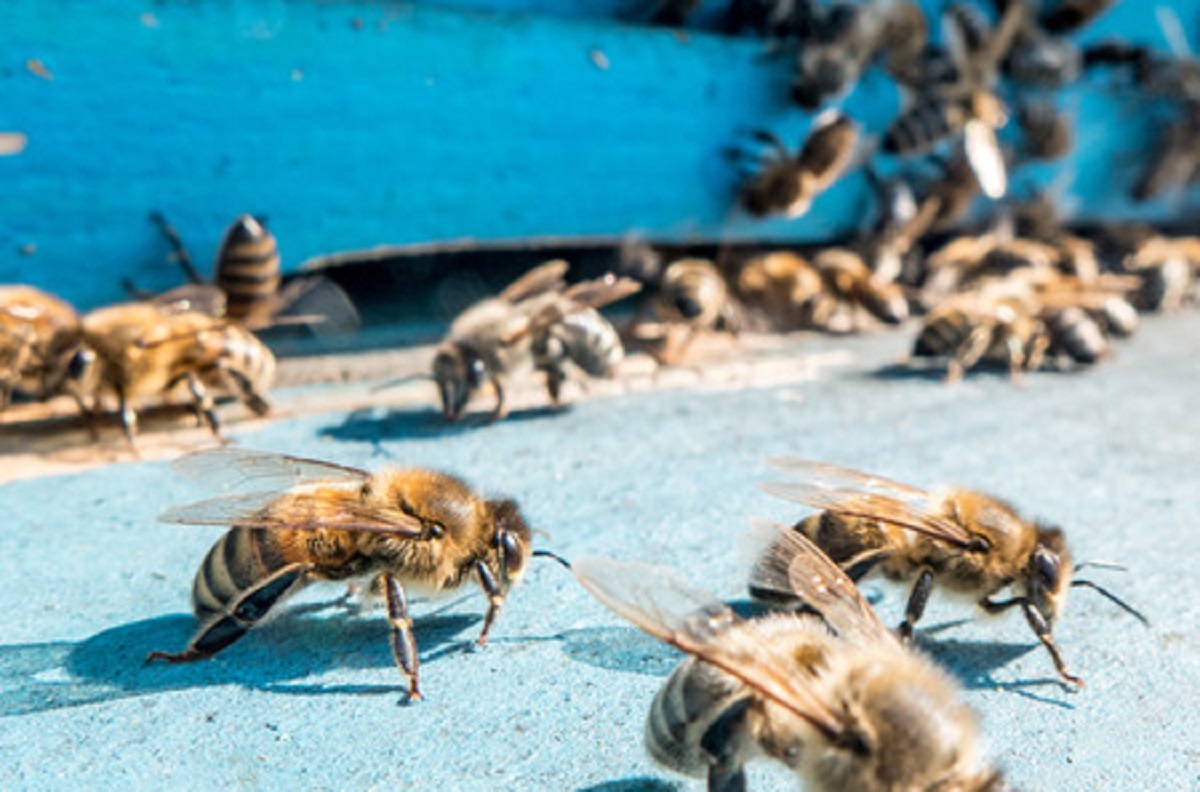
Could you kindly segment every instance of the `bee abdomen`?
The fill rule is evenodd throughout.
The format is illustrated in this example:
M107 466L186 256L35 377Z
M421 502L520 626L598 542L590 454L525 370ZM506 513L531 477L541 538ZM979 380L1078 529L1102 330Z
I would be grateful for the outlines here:
M966 315L960 312L950 312L931 316L923 325L914 343L913 355L919 357L939 357L949 355L967 338L971 331L971 325Z
M1110 346L1098 323L1091 318L1083 309L1072 307L1051 314L1047 319L1048 327L1063 351L1074 360L1083 364L1092 364L1109 353Z
M230 319L242 321L266 309L278 291L281 278L279 253L275 236L250 215L241 215L228 230L218 252L215 277L216 285L225 293L227 300L226 312Z
M206 556L195 577L192 595L194 612L198 619L205 621L222 612L244 592L286 564L272 537L264 531L244 528L232 528L215 543Z
M934 96L920 99L898 117L886 131L882 143L885 152L902 155L912 155L926 153L944 139L955 133L959 125L955 123L954 115L949 105Z
M688 660L675 670L653 700L646 720L644 737L647 752L659 763L675 771L694 776L703 775L712 761L703 744L708 729L732 706L738 706L745 700L731 678L711 666Z

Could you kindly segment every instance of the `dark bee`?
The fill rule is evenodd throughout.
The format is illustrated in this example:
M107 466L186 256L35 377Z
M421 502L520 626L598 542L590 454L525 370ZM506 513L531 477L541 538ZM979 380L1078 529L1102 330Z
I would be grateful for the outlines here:
M1103 13L1110 7L1115 4L1116 0L1060 0L1055 3L1046 4L1038 19L1039 23L1046 31L1056 34L1070 33L1084 27Z
M1022 155L1033 160L1054 160L1063 158L1074 148L1075 140L1074 128L1070 117L1056 108L1052 100L1026 100L1019 104L1016 118L1023 137Z

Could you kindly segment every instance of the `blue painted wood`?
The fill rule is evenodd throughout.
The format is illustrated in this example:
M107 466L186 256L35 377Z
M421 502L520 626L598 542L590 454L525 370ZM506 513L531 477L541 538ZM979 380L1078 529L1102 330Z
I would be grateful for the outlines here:
M852 176L821 197L811 214L795 222L754 222L731 211L738 177L721 152L751 126L768 126L790 139L799 139L811 121L786 100L791 66L751 38L647 28L611 19L629 5L621 0L555 4L545 0L450 0L416 6L376 2L129 2L122 0L8 0L0 6L0 130L28 135L25 152L0 160L0 280L36 283L87 307L118 298L122 275L156 288L176 282L176 272L164 264L165 245L146 218L152 208L166 212L200 262L210 261L224 226L239 212L265 213L280 240L286 267L330 251L471 237L494 239L549 235L618 235L633 229L675 240L761 236L812 241L845 234L872 211L861 176ZM1122 197L1157 121L1140 102L1105 98L1092 87L1079 90L1077 100L1088 144L1067 166L1076 176L1068 196L1080 213L1117 212L1153 217L1180 210L1178 200L1132 209ZM888 80L873 72L843 106L876 133L895 114L902 100ZM1086 35L1136 31L1161 42L1148 7L1126 0ZM1177 0L1181 18L1194 21L1200 0Z

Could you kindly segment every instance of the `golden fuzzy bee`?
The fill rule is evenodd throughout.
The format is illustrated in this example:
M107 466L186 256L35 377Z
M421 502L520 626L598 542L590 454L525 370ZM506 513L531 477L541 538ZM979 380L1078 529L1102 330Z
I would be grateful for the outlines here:
M1122 263L1123 271L1140 279L1140 285L1133 296L1138 308L1149 311L1175 310L1195 298L1197 274L1200 269L1200 237L1190 236L1170 237L1148 232L1139 239Z
M563 323L566 318L607 304L639 291L640 285L628 279L608 276L567 287L563 279L569 264L558 260L539 265L510 285L497 297L485 299L467 308L452 322L448 335L437 348L432 365L445 419L452 422L461 418L472 395L488 382L497 396L492 421L506 415L506 385L510 376L538 363L547 374L547 388L553 401L557 403L563 355L587 370L605 371L621 355L616 350L620 340L599 322L608 322L597 314ZM541 350L535 361L535 347Z
M8 405L14 392L36 398L43 398L54 392L62 358L76 340L79 330L79 317L71 305L55 296L30 286L0 286L0 410Z
M690 345L700 333L718 330L738 331L741 324L741 314L724 276L711 260L697 258L684 258L672 262L663 272L654 298L649 307L656 320L666 327L661 348L654 353L661 362L673 363L683 359Z
M908 318L909 308L907 299L900 285L877 276L860 255L851 250L842 248L825 248L814 257L813 264L822 281L823 288L812 300L810 318L813 327L830 332L851 332L864 326L863 312L886 324L898 324Z
M125 436L132 446L137 427L138 403L168 398L179 385L186 384L199 416L216 435L220 433L210 388L235 395L257 414L262 415L271 409L266 394L274 380L275 357L248 329L199 311L181 310L174 305L150 301L115 305L89 312L81 319L80 342L73 355L63 388L74 396L86 414L98 413L106 393L116 397Z
M840 178L850 164L859 138L859 128L850 118L837 111L827 111L817 117L804 143L796 154L792 154L779 138L766 131L755 131L754 138L768 146L761 168L749 176L741 187L740 204L754 217L781 215L790 218L800 217L809 210L814 199Z
M986 762L974 715L961 701L955 683L929 661L903 647L881 624L846 575L803 536L782 534L778 540L772 582L806 601L818 615L780 613L744 620L714 596L690 586L667 568L597 557L578 560L573 569L578 579L601 602L643 630L690 655L675 670L652 702L645 726L645 746L655 761L688 776L707 776L708 790L745 790L744 766L761 756L781 763L805 780L805 788L825 792L854 789L866 792L894 792L937 789L985 792L1005 789L1001 773Z
M809 539L857 581L874 570L897 582L913 582L900 635L908 640L935 585L973 599L988 613L995 614L1019 607L1040 642L1047 648L1062 679L1081 687L1083 680L1070 673L1051 632L1060 615L1069 586L1087 586L1096 590L1145 623L1143 616L1092 581L1071 578L1083 565L1074 566L1062 530L1022 518L1008 503L972 490L955 489L933 494L901 483L845 467L791 457L771 459L771 465L800 480L762 484L767 493L822 511L797 523L793 530ZM751 591L778 600L778 587L753 578ZM787 554L789 546L777 543L769 552ZM1007 588L1013 595L1000 601L994 597Z
M457 477L421 467L370 472L314 460L239 449L214 449L186 456L175 463L176 468L208 484L228 482L226 489L248 482L257 487L255 492L224 496L167 510L159 518L169 523L231 526L208 553L197 572L192 593L193 608L202 625L183 652L152 652L148 658L178 663L210 658L242 637L287 596L310 582L375 579L386 600L394 660L408 681L409 698L419 700L419 659L407 602L407 589L432 594L453 591L474 580L488 597L488 608L477 643L482 646L512 586L521 578L530 555L551 555L530 550L531 532L514 500L483 498Z
M748 310L765 315L769 325L779 330L788 331L811 327L811 303L823 288L822 278L810 262L798 254L787 251L778 251L754 257L744 262L739 271L737 281L737 293Z
M983 363L1004 365L1015 379L1024 371L1038 369L1050 343L1044 326L1026 297L1010 295L1003 296L968 293L942 301L923 318L912 351L913 358L945 360L947 382L959 381L968 371Z

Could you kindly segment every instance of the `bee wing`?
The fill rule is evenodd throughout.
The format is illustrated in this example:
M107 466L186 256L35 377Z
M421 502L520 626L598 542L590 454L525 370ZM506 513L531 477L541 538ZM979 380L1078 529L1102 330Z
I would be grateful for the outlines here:
M880 521L918 532L960 547L969 547L975 544L974 538L959 525L938 513L935 498L928 492L888 479L840 466L792 457L780 457L769 460L769 464L806 480L802 482L765 482L759 487L772 495L820 509Z
M967 158L983 192L992 199L1003 197L1007 190L1007 172L1002 152L994 130L980 119L972 118L967 121L964 130L964 145Z
M318 275L294 279L281 289L276 298L276 312L267 325L302 324L308 326L318 336L347 335L361 328L361 318L357 309L345 291L330 278Z
M527 272L507 287L500 293L499 297L511 303L515 303L548 292L557 292L562 290L565 286L563 278L570 265L565 260L557 259L542 264Z
M859 642L893 642L892 634L882 623L848 575L809 539L798 531L773 523L761 522L756 525L769 532L773 540L756 562L753 575L756 584L792 592L817 612L838 635Z
M241 448L223 447L195 452L183 456L171 463L172 470L205 485L210 490L228 491L251 483L261 490L272 490L276 496L287 489L301 484L345 479L366 480L370 474L359 469L316 460Z
M278 491L263 491L221 497L167 509L157 516L160 522L196 525L229 525L270 530L337 530L381 533L416 538L423 535L423 527L418 519L401 511L364 507L357 503L327 499L315 494L310 497L300 494L289 500L286 509L269 509L283 494Z
M570 315L588 308L598 308L637 292L641 289L641 284L634 280L609 273L603 277L575 284L564 292L561 299L552 301L502 337L502 343L510 344L550 326Z
M753 623L742 620L723 603L708 593L689 586L669 568L596 556L581 558L573 564L573 572L582 585L605 605L646 632L734 676L753 689L774 700L834 739L846 730L837 715L804 681L791 658L776 651L768 640L754 629Z
M797 156L798 165L810 178L814 186L814 193L823 191L839 178L850 163L858 140L858 127L849 117L835 110L832 114L819 116Z

